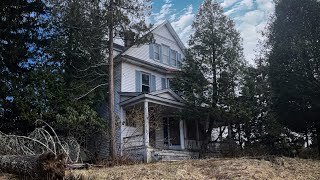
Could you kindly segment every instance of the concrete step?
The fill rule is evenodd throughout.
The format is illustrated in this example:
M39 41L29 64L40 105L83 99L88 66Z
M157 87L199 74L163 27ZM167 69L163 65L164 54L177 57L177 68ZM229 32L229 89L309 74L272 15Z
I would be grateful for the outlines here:
M183 151L167 150L156 150L151 153L154 160L157 161L172 161L183 160L196 159L198 157L198 153L194 152Z

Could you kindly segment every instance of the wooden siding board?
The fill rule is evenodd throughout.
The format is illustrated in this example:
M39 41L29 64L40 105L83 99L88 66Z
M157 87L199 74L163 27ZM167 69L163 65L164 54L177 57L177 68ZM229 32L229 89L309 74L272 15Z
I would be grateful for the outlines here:
M124 51L123 55L126 55L143 60L163 67L173 69L178 69L174 67L163 63L162 63L151 58L149 54L150 50L149 44L145 44L145 45L134 46L130 48L125 52ZM162 44L166 45L170 47L170 49L174 50L181 54L183 54L183 50L178 46L178 44L169 32L166 26L161 27L163 28L157 29L156 29L154 33L154 37L157 44Z
M134 65L129 63L123 62L122 64L122 68L121 79L122 77L121 84L121 92L136 92L135 82L136 74L135 76L136 71L142 71L150 74L155 75L156 79L156 90L161 90L162 88L161 82L161 78L166 78L166 76L165 74L156 72L152 70Z

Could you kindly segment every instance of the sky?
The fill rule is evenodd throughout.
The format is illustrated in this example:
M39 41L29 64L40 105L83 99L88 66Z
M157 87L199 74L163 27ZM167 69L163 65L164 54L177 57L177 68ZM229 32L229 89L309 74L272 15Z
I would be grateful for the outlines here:
M258 40L262 38L261 36L261 32L265 27L271 14L274 12L274 4L272 0L216 0L224 9L225 15L232 19L236 24L236 28L240 33L243 40L243 45L245 58L250 64L254 64L255 51L257 46ZM151 16L148 17L147 21L152 23L156 25L166 20L170 21L173 27L182 40L186 46L189 38L193 31L191 26L194 19L203 0L152 0L152 11Z

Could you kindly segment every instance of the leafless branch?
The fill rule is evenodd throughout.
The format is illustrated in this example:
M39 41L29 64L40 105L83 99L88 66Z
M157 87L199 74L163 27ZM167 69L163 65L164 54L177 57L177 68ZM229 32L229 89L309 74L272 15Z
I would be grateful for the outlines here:
M77 98L75 98L75 100L79 100L83 98L92 92L96 89L102 86L109 85L106 83L102 83L104 84L100 84L96 86L90 90L86 93Z

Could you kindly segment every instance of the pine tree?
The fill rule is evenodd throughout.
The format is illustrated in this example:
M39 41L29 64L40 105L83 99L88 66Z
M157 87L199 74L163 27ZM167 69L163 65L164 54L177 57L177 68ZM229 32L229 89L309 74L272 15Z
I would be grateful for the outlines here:
M108 108L105 110L109 113L111 145L111 154L114 158L116 154L115 135L114 95L113 78L113 49L114 39L122 39L125 43L130 42L131 45L143 43L151 41L152 37L147 33L151 28L145 24L145 16L149 9L150 0L139 0L121 1L115 0L111 1L91 0L72 1L62 0L52 0L51 3L54 4L54 22L53 26L57 28L57 37L53 43L52 50L53 57L53 61L60 62L63 70L63 79L65 83L64 97L74 103L67 103L64 109L69 106L74 107L74 104L94 107L101 102L108 100Z
M320 53L320 45L319 41L320 37L320 3L315 0L307 0L303 1L297 0L278 0L276 6L274 20L269 26L268 39L267 45L270 50L267 61L270 66L269 72L273 98L272 101L273 109L281 123L295 132L304 132L312 126L316 129L318 140L318 148L320 154L320 125L319 121L320 103L319 85L320 81L319 77Z
M185 64L182 69L182 73L177 78L176 85L176 89L182 92L182 96L187 102L187 106L191 106L186 111L191 109L196 112L184 114L190 114L189 118L201 120L208 124L208 128L204 129L204 142L202 148L204 151L211 138L211 133L213 128L217 126L229 125L229 131L231 134L231 128L232 120L231 116L234 111L234 106L236 94L237 84L240 77L240 71L243 64L243 59L240 34L235 29L233 21L227 18L223 13L222 7L216 2L211 0L205 0L201 6L193 24L193 28L195 32L191 37L189 43L190 48L186 60ZM186 74L198 75L193 77Z
M44 108L43 103L38 98L44 92L39 88L41 85L40 81L36 82L30 82L31 80L36 78L39 67L42 63L42 60L45 56L44 51L47 46L46 42L47 22L45 18L48 9L42 1L35 1L19 0L15 1L7 0L3 0L0 4L0 89L0 120L2 125L0 129L7 132L14 131L21 131L25 132L31 129L31 122L37 118L39 118L39 111Z

